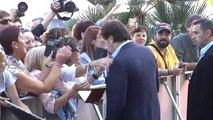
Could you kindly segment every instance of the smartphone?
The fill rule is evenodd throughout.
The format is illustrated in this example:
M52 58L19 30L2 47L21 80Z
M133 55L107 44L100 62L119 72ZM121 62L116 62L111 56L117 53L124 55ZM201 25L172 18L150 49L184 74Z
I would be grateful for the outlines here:
M129 18L128 23L129 26L137 26L137 19L135 18Z
M126 4L123 4L119 6L115 11L117 14L121 13L130 12L130 6Z

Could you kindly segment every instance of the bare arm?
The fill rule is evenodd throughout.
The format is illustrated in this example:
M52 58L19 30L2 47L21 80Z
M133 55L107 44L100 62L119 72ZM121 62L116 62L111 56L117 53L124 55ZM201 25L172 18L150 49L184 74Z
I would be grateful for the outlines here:
M81 89L84 89L89 87L89 83L86 81L82 82L79 82L75 84L74 85L71 89L64 93L61 97L57 98L55 102L54 111L58 110L62 106L67 103L70 98L72 97L76 97L76 93Z
M112 64L113 60L111 57L104 57L106 58L101 58L97 60L91 61L89 64L85 65L78 65L76 69L76 77L79 77L84 75L85 74L88 67L93 67L91 68L100 67L107 68Z
M174 68L168 69L158 69L158 76L166 76L171 75L176 76L183 73L184 69L183 68L179 68L175 67Z
M55 14L52 10L48 15L42 22L41 24L42 24L45 30L46 30L49 24L53 18L54 18ZM57 10L58 9L60 8L60 3L57 1L56 1L52 3L52 7Z
M69 47L63 46L63 47L58 49L56 54L56 58L51 70L47 77L43 76L41 80L36 79L22 72L19 72L14 75L17 77L17 81L16 84L19 89L31 92L35 94L39 94L51 91L54 86L55 82L58 80L60 73L61 69L61 65L70 57L71 53L71 51Z
M39 94L51 91L54 86L55 82L58 80L60 72L61 67L57 65L54 65L50 73L47 77L43 82L41 80L35 79L32 77L22 72L19 72L14 75L17 77L17 81L16 84L17 88L21 89L22 90L31 92L35 94Z
M6 90L12 102L13 103L17 105L22 108L29 113L31 113L30 109L21 101L18 95L17 90L15 84L14 84L10 86L6 89Z
M116 8L117 10L120 5L115 5L110 11L103 19L102 17L102 22L104 22L108 20L111 20L117 17L118 15L120 15L115 12L116 10Z

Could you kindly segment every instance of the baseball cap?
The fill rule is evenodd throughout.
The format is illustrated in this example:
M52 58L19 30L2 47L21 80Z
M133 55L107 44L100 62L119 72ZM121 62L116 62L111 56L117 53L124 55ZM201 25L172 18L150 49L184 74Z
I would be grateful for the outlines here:
M156 27L156 31L157 33L163 30L167 30L171 33L172 32L171 27L169 24L165 23L160 23L162 24L158 24Z

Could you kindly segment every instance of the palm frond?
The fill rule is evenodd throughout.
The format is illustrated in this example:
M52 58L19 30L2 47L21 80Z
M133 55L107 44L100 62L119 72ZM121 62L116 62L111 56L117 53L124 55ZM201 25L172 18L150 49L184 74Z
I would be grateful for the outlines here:
M185 25L184 27L185 22L189 16L196 14L203 16L204 16L204 11L206 10L207 6L205 3L200 3L196 1L186 1L180 0L172 3L172 4L169 2L161 0L156 0L155 2L155 6L153 10L149 12L149 14L147 17L147 21L148 23L153 25L154 26L157 24L155 23L164 22L169 23L172 27L174 35L181 33L186 32Z

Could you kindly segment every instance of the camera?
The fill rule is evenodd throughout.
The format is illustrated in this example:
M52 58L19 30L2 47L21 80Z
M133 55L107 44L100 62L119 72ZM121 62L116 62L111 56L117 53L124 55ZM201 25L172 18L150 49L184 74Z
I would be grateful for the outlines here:
M59 8L61 9L57 9L56 11L56 9L52 7L52 6L51 4L51 9L54 13L55 11L55 13L58 18L58 19L63 20L69 20L72 16L75 11L78 11L78 9L75 4L75 3L69 0L61 0L57 1L59 2L61 7ZM69 17L64 17L66 16L62 17L60 16L62 15L58 14L62 12L66 12L71 13L71 16Z
M24 16L26 11L27 11L28 7L28 5L24 2L20 2L18 5L18 9L16 9L16 14L17 16L15 17L20 17Z
M45 50L44 55L44 56L48 57L53 50L52 58L55 58L56 56L57 50L60 46L59 43L60 45L60 40L56 39L51 39L47 41Z
M52 8L54 12L74 12L76 8L76 6L74 2L67 0L60 0L58 1L60 4L61 8L57 10L56 10L51 7Z

